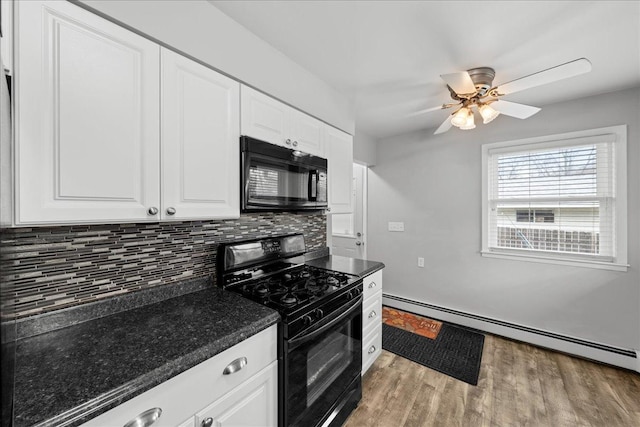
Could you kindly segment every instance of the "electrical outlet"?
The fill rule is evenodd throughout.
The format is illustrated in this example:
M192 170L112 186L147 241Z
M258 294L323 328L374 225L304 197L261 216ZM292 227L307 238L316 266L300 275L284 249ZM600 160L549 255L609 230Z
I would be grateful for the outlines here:
M388 222L388 231L397 232L404 232L404 222Z
M424 258L422 257L418 257L417 261L418 267L424 268L425 264L424 263Z

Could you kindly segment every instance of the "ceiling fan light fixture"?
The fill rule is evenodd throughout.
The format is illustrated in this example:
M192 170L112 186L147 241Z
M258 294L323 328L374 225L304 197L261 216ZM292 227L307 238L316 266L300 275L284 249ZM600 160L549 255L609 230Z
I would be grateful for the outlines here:
M488 104L483 104L479 106L479 111L483 119L483 123L485 124L489 123L499 116L500 114L499 112L494 109Z
M474 122L474 115L473 113L469 108L467 117L465 123L461 126L458 127L462 130L470 130L475 128L476 126Z
M452 118L451 120L451 124L457 127L459 127L463 126L467 123L469 114L471 114L471 110L466 107L463 107L455 113L454 113Z

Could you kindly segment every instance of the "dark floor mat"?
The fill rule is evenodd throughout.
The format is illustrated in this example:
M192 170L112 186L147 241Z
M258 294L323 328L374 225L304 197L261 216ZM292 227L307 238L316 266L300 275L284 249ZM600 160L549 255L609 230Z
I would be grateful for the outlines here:
M477 385L480 369L484 339L484 335L448 324L444 323L436 339L430 339L386 324L382 324L383 342L382 347L386 350L467 383Z

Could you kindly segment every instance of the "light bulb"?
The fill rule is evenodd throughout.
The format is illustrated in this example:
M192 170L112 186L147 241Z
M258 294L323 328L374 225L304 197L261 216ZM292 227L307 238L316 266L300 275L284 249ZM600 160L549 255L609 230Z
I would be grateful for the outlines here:
M461 126L458 127L462 130L470 130L475 128L474 117L473 111L469 109L468 112L465 123Z
M463 126L467 122L467 118L470 112L469 108L463 107L454 114L451 120L451 124L457 127L459 127Z
M479 107L479 111L483 119L483 123L486 124L492 121L497 117L501 114L500 113L494 109L488 104L483 104Z

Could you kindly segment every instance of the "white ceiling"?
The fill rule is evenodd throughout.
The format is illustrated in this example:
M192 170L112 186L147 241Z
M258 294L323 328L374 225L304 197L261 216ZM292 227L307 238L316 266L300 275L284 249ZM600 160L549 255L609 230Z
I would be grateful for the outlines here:
M376 138L436 127L448 116L449 110L413 115L417 111L452 101L440 75L488 65L496 70L494 85L502 83L582 57L592 61L593 69L590 73L507 96L503 99L541 107L548 104L631 87L640 86L640 1L302 1L210 1L213 5L351 99L355 108L356 128ZM507 117L494 121L490 126L497 126L501 120L519 120Z

